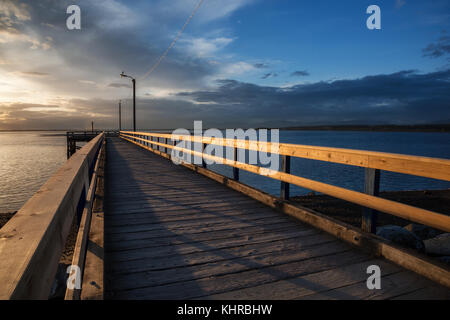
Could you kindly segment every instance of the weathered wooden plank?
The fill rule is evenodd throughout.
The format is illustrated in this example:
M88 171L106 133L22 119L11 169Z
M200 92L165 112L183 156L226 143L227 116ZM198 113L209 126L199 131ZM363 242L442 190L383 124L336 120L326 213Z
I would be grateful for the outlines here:
M258 268L247 271L187 281L183 281L159 286L143 287L125 291L115 291L113 298L144 299L191 299L225 292L253 286L302 275L334 268L338 266L367 260L367 256L351 251L308 259L290 263L263 268Z
M271 218L279 222L286 221L285 217L277 217L269 213L261 213L257 212L245 212L232 215L222 215L206 214L190 216L161 217L151 218L145 222L135 224L131 224L119 226L112 226L108 225L111 234L116 233L134 232L138 231L151 230L155 228L165 227L166 222L170 226L186 226L190 225L193 226L206 224L210 225L215 224L227 223L231 225L235 224L239 225L243 223L250 225L252 220L258 220L267 218Z
M267 292L270 292L274 299L281 300L299 299L304 296L319 293L326 296L328 291L361 282L366 281L368 276L366 272L368 266L375 264L380 266L383 275L387 275L401 270L399 267L380 259L374 259L358 263L338 267L333 269L320 272L273 282L257 286L210 296L202 297L202 299L227 300L259 300L267 297ZM352 298L343 294L342 299Z
M105 288L104 287L104 269L105 265L104 256L104 212L105 180L105 168L106 156L105 152L106 146L104 147L99 169L97 187L92 212L92 218L86 255L85 269L83 276L81 295L81 300L102 300L104 297Z
M212 208L216 208L219 210L225 208L242 208L242 203L246 204L247 202L242 201L240 202L235 202L231 204L226 202L222 203L204 203L190 204L189 206L185 206L181 203L179 204L168 206L155 206L146 208L132 209L124 209L118 210L113 208L109 208L112 212L108 211L108 215L119 215L124 216L128 215L145 213L149 213L156 212L154 213L178 210L206 210ZM253 206L252 204L251 208L262 208L258 205Z
M169 235L177 236L178 235L184 235L189 236L193 234L207 234L212 233L220 235L223 234L232 234L238 230L247 230L255 232L255 230L266 230L263 228L269 225L273 226L273 229L285 229L296 228L298 231L302 227L293 226L289 221L281 222L274 222L269 219L263 219L257 223L256 222L251 226L235 226L231 227L227 224L222 224L211 227L182 228L170 229L159 229L151 231L147 231L130 233L119 233L108 235L107 242L132 242L136 240L142 240L144 239L149 240L153 238L163 237Z
M164 224L158 222L139 225L134 225L121 227L114 227L108 228L108 234L121 233L130 233L163 229L167 227L172 228L180 228L210 226L218 224L228 224L233 223L233 227L240 227L251 226L253 225L253 221L257 220L266 219L271 216L264 214L255 213L250 215L243 215L238 218L235 217L235 222L228 217L220 218L214 218L210 217L202 219L195 219L179 220L163 222ZM284 217L273 217L271 221L278 222L285 221Z
M155 198L154 200L143 201L135 203L131 203L115 204L112 211L134 210L152 208L163 208L172 206L176 205L180 205L181 201L185 207L188 206L197 206L206 205L210 206L214 204L218 205L238 203L239 202L246 204L250 203L244 199L232 200L234 199L209 199L204 197L200 198L193 198L185 197L178 200L173 200L173 201L169 199L165 201L162 199Z
M364 299L373 300L390 299L430 285L430 282L426 279L412 272L404 270L396 273L386 275L381 278L381 289L371 290L368 289L365 281L351 285L320 293L318 293L301 297L301 299L315 300L342 299L352 299L357 300ZM437 298L439 295L435 295Z
M58 262L68 234L83 190L87 190L89 182L89 170L104 135L101 134L87 144L70 158L39 190L0 231L0 293L0 299L47 299L56 273Z
M113 248L109 247L108 249L108 255L112 261L127 261L136 260L153 257L153 258L170 255L182 255L195 252L210 251L239 246L283 239L289 239L318 234L317 230L309 229L310 230L296 231L291 231L280 234L271 233L267 234L259 234L252 236L243 235L232 239L224 239L204 241L201 243L188 243L176 244L168 246L152 246L150 242L147 247L127 250L123 250L115 252Z
M392 298L392 300L450 300L450 289L439 286L435 286L431 285L423 288L417 289L409 293L403 294Z
M207 216L212 217L227 217L238 216L243 214L262 213L266 212L267 208L245 209L238 208L234 209L222 210L214 212L213 210L183 210L185 211L177 210L163 211L163 213L159 212L149 212L124 216L120 215L113 218L110 214L111 219L108 224L109 227L139 224L153 221L165 218L165 221L173 221L177 219L184 220L205 217ZM273 212L271 216L273 217Z
M177 268L170 268L161 270L157 270L119 274L115 274L109 288L114 291L127 290L142 287L160 286L180 282L202 279L210 277L216 277L236 273L246 272L252 270L259 270L264 274L267 267L275 268L286 264L302 262L306 263L310 259L326 256L339 254L351 250L350 246L341 242L333 242L323 246L315 246L304 248L301 250L284 251L281 255L274 255L271 253L259 255L254 255L242 257L235 257L231 255L227 255L221 251L217 253L227 259L221 261L189 266L185 266L181 271ZM235 275L234 282L242 276ZM180 257L173 257L174 261L180 260Z
M179 234L168 232L161 232L160 237L131 240L108 242L108 244L114 245L114 250L129 250L137 248L146 248L154 246L160 247L163 246L201 242L213 240L222 240L231 239L239 237L253 237L257 235L271 232L275 234L282 234L288 232L302 230L306 230L306 228L301 229L291 225L284 224L280 226L272 228L264 228L256 231L251 229L246 233L240 229L240 232L232 232L236 229L229 229L225 232L207 232L184 234Z
M100 151L100 155L97 159L86 199L85 207L82 213L81 221L79 227L72 260L72 266L77 266L80 272L79 276L81 277L84 272L85 261L89 234L90 230L92 213L94 198L96 193L99 170L104 170L99 166L104 156L104 149L105 141L103 141ZM74 288L72 289L66 288L65 300L80 300L81 288Z
M311 235L294 238L275 240L270 240L266 242L250 243L239 246L220 249L220 254L217 254L214 250L210 251L202 251L185 254L183 254L182 259L174 259L173 255L161 256L156 259L152 257L137 260L129 261L116 262L108 267L110 273L129 273L172 268L177 268L190 265L196 265L226 260L230 260L230 257L236 258L259 255L267 253L274 255L280 255L287 250L302 250L305 248L316 245L328 244L338 241L330 236L319 234Z
M131 202L134 205L149 204L167 202L171 203L172 202L188 200L191 201L204 201L213 200L219 202L224 202L231 203L235 201L246 201L250 204L254 202L241 194L233 192L226 194L219 194L211 200L211 190L208 194L206 186L202 194L195 193L187 194L181 194L169 192L164 193L144 192L140 190L135 190L132 196L120 196L120 198L112 199L108 204L112 206L119 207L123 205L128 205L128 207ZM222 192L225 190L221 190Z

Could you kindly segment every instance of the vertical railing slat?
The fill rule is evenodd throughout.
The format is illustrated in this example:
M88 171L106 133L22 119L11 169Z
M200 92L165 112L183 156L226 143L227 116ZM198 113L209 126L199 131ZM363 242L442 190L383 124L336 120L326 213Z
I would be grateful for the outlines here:
M281 182L280 193L280 198L284 200L289 200L290 194L290 187L289 183L283 182ZM281 171L285 173L290 173L290 156L283 156L285 155L281 156Z
M379 196L380 180L380 169L365 168L365 178L364 193L374 196ZM369 208L363 208L362 219L362 225L361 227L363 231L371 233L376 233L376 229L377 219L378 214L377 211Z

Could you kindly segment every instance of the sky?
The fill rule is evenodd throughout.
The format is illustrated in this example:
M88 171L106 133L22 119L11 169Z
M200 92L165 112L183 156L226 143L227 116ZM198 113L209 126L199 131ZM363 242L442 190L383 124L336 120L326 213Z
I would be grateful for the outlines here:
M341 1L255 0L205 0L178 40L158 66L149 76L145 76L177 35L200 0L39 0L0 0L0 130L63 129L87 129L93 120L96 128L113 129L118 128L118 101L122 100L122 128L132 128L132 96L131 81L118 75L123 71L137 79L137 129L192 128L194 120L202 120L204 127L232 128L365 124L413 124L450 123L450 2L446 0L345 0ZM68 30L66 9L73 3L81 8L81 30ZM381 30L368 30L366 7L376 4L381 9Z

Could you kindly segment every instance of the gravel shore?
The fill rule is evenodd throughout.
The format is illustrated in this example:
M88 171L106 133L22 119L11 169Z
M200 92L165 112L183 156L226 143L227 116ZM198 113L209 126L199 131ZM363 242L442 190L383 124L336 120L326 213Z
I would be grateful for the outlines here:
M352 203L325 195L316 195L312 193L306 196L301 196L293 197L291 200L299 205L316 211L357 227L361 227L362 207ZM421 208L448 215L450 215L450 189L445 190L433 190L411 191L380 192L380 197ZM405 226L412 223L408 221L389 214L379 213L377 226L392 225Z

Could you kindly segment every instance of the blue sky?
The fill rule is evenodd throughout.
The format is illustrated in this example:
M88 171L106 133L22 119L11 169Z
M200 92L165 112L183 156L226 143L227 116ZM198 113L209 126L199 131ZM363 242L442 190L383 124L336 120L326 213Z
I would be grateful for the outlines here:
M243 77L239 80L278 85L295 80L289 76L292 70L308 70L311 76L304 80L312 81L327 80L335 78L361 77L369 74L390 73L402 70L415 69L425 72L436 70L444 65L442 59L427 59L422 56L422 51L431 41L440 37L442 30L449 30L450 18L450 3L443 1L407 1L400 7L396 1L304 1L283 1L265 0L246 6L234 14L227 23L236 39L227 49L228 53L237 55L249 60L253 59L270 64L269 70L278 73L278 79L271 78L264 81ZM371 4L379 4L382 14L382 30L368 30L366 26L366 8Z
M199 0L39 0L1 0L0 5L0 129L87 128L92 120L106 129L117 125L117 103L122 99L124 121L131 124L131 90L129 80L120 78L119 73L123 71L138 78L138 127L145 128L191 127L194 120L203 120L206 126L230 127L310 125L325 124L366 124L389 123L397 124L450 122L450 4L448 0L311 1L277 0L204 0L202 5L174 47L149 77L143 77L173 40ZM81 8L81 30L66 30L66 8L74 2ZM376 4L381 8L381 30L367 30L367 6Z

